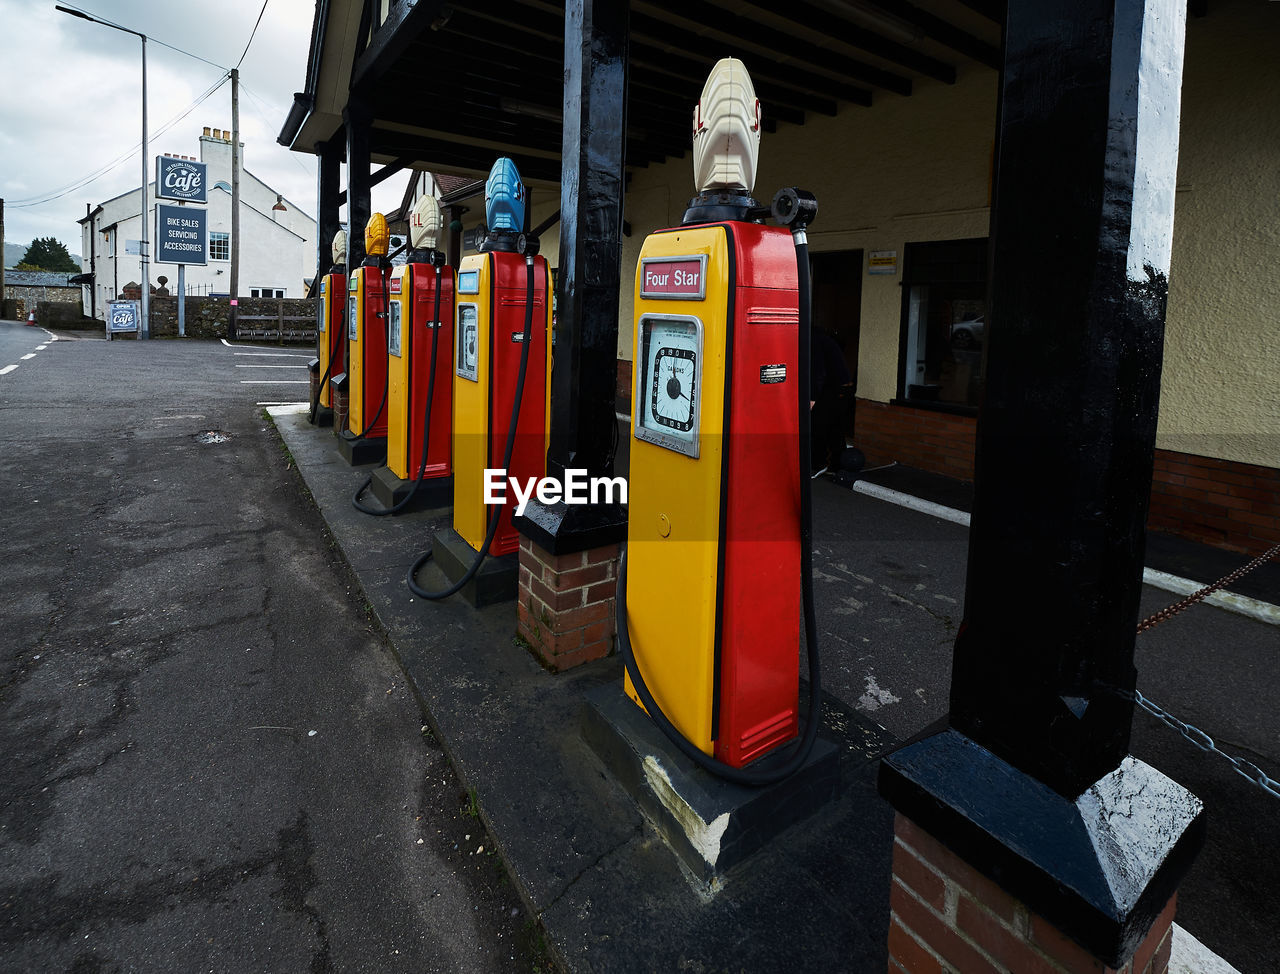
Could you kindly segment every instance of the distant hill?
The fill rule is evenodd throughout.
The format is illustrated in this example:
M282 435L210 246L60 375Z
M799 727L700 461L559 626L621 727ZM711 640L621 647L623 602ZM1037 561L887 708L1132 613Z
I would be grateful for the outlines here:
M4 268L14 268L22 259L30 245L30 241L23 243L16 243L7 240L4 245ZM72 259L81 264L81 255L71 252Z

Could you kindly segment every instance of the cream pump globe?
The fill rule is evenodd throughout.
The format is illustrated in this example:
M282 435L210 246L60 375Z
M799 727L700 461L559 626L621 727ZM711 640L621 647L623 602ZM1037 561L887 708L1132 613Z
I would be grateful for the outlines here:
M692 142L695 182L699 192L735 189L749 194L755 183L760 137L760 105L745 65L737 58L723 58L716 63L709 75L693 114L693 138Z
M332 242L331 249L334 264L344 264L346 255L346 234L344 230L339 229L335 234Z
M435 249L441 227L441 212L437 200L429 195L423 195L412 208L409 221L411 246L414 250L430 250Z

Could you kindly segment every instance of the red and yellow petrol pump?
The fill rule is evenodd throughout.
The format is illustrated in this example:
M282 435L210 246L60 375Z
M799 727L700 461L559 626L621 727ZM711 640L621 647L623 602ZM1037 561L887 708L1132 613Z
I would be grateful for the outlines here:
M343 327L346 287L345 262L346 240L345 232L340 230L335 234L332 244L333 265L320 282L320 299L317 310L317 360L312 364L318 377L318 386L313 392L309 419L313 424L321 426L333 425L332 396L328 381L331 375L341 374L344 369L344 334Z
M415 499L424 507L447 505L452 498L452 362L455 273L436 246L441 224L440 208L434 197L421 196L410 215L410 246L406 263L391 270L388 326L387 453L385 466L376 470L368 482L382 509L365 507L358 501L363 485L353 501L357 509L374 515L391 514L408 506Z
M349 400L347 429L339 436L339 450L352 465L379 462L385 455L387 429L386 410L387 378L387 283L389 234L384 214L374 212L365 228L366 259L352 274L348 284L348 311L346 360Z
M803 741L784 767L763 772L743 767L776 751L799 735L799 642L804 594L812 694L819 692L811 592L801 583L808 570L808 320L808 265L802 230L817 209L810 195L786 189L775 198L774 215L799 225L797 232L762 224L769 211L750 198L760 134L760 106L744 66L736 59L723 59L713 68L693 116L694 167L698 190L680 226L652 233L643 243L635 283L633 406L627 547L619 591L619 640L626 667L625 689L692 759L729 779L754 785L780 779L803 763L816 729L816 709L809 715Z
M527 192L511 159L498 158L490 172L485 191L487 233L479 254L465 256L457 274L453 398L454 533L474 557L464 577L442 593L431 593L417 587L413 576L432 554L426 553L409 572L409 587L422 598L443 597L461 589L474 575L486 555L514 557L520 543L512 519L515 506L514 493L508 489L504 504L485 504L485 470L504 471L502 481L544 476L549 433L552 310L550 269L545 258L537 254L537 242L525 234Z

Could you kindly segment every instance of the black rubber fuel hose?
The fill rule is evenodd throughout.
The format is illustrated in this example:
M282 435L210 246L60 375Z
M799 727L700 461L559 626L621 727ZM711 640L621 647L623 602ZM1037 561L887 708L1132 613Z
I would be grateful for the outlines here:
M534 290L534 255L526 252L526 308L522 348L507 440L505 446L502 468L504 472L509 471L514 447L524 388L531 342ZM418 597L434 601L446 598L455 594L474 578L486 557L496 534L504 504L494 505L490 515L485 539L475 559L464 575L447 589L433 592L421 588L415 581L416 573L433 557L433 549L429 548L413 565L408 572L406 583L411 592Z
M433 315L433 327L427 397L425 406L421 461L415 478L411 483L410 490L402 500L389 508L371 508L359 502L362 495L372 482L372 475L365 479L352 498L352 505L361 512L374 516L386 516L395 514L409 505L424 477L427 461L436 372L439 332L441 328L440 314L442 273L440 264L435 265L435 293Z
M386 405L389 385L390 329L388 274L388 268L380 268L383 287L384 303L384 333L386 337L387 352L383 394L379 406L372 419L362 432L358 434L358 438L363 439L376 425Z

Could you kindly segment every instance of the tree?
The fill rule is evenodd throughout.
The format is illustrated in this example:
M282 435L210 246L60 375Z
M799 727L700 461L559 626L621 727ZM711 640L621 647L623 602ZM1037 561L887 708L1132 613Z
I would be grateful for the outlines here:
M63 244L53 237L35 238L23 256L21 264L47 271L56 271L77 272L82 269L76 264Z

